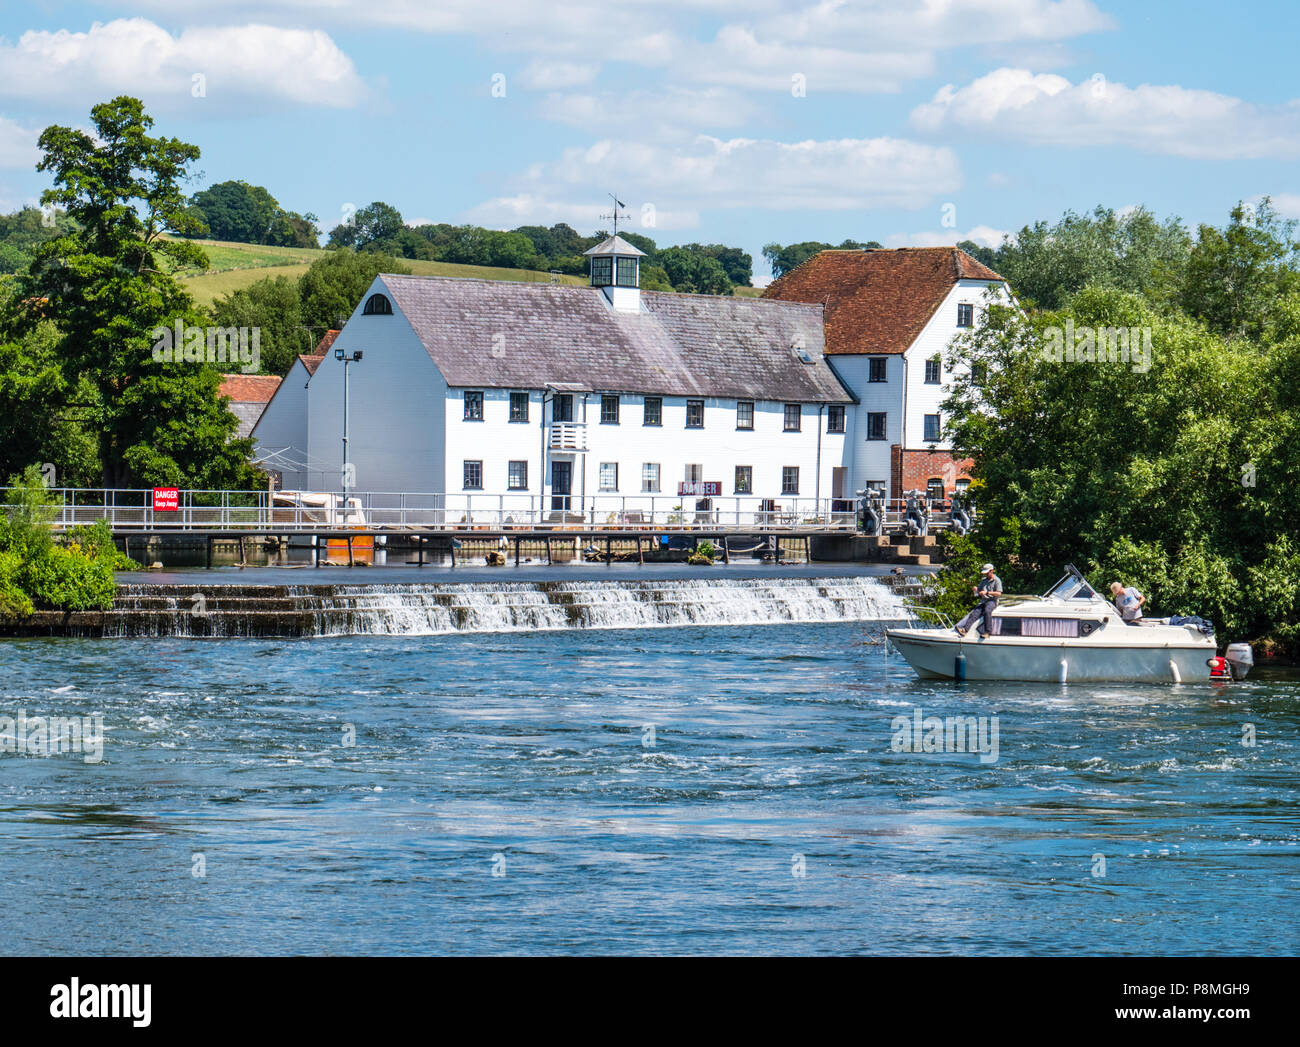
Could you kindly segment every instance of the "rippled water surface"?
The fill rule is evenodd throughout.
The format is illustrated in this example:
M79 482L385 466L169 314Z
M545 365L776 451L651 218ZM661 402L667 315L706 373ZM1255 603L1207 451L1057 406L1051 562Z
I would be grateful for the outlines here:
M0 642L0 715L104 715L107 735L101 764L67 752L44 757L0 753L0 951L7 953L1288 953L1300 949L1300 681L1260 671L1247 684L1132 687L924 683L872 639L876 625L841 623L300 640L29 640ZM999 755L892 752L895 716L998 716Z

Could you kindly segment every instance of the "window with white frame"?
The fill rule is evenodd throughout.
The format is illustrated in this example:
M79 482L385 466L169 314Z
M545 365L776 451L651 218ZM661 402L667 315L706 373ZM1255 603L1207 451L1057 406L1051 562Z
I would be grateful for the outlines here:
M648 493L660 492L660 463L643 463L642 470L642 491Z
M746 465L737 465L735 468L735 494L740 495L748 495L753 493L752 476L753 471L752 466Z
M528 464L526 460L511 460L508 464L508 490L526 490L528 486Z
M957 307L957 327L973 327L973 304L967 303L960 303Z
M618 463L604 462L599 464L599 490L604 491L618 491Z
M940 384L941 380L941 358L937 355L925 360L924 381L927 384Z
M464 460L463 465L463 489L468 490L481 490L483 486L483 460Z

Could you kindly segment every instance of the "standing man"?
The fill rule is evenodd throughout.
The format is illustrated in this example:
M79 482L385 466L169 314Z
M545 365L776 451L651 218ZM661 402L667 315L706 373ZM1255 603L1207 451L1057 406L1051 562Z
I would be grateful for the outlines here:
M1138 624L1143 617L1142 608L1145 603L1145 596L1133 586L1126 587L1118 582L1113 582L1110 587L1117 608L1123 621L1130 624Z
M993 611L996 607L1003 588L1001 581L996 575L992 564L986 562L981 569L982 577L978 585L974 586L972 590L979 600L979 604L958 623L955 630L959 636L965 636L967 631L977 618L983 617L979 633L982 638L991 634Z

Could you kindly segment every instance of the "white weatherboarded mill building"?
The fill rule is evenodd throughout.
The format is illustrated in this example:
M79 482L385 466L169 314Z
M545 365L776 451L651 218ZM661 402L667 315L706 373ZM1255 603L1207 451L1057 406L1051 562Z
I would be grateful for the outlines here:
M837 289L821 294L809 282L787 289L803 301L646 292L639 289L640 250L615 235L591 250L591 287L386 274L377 277L313 373L286 379L283 408L273 399L254 433L260 456L288 488L339 491L344 483L344 403L346 370L349 481L354 491L383 493L377 504L444 509L446 522L527 523L578 515L593 524L705 521L742 525L851 514L853 494L869 481L889 480L890 446L921 445L939 391L924 387L912 395L916 419L906 419L903 373L886 375L893 395L882 398L879 367L852 353L827 354L827 312ZM930 313L912 337L928 353L956 333L955 319L938 317L941 302L976 291L957 268L950 287L928 288ZM889 441L877 452L880 421L864 408L879 399L890 401ZM901 356L897 329L883 355ZM871 325L872 318L855 306L856 322Z

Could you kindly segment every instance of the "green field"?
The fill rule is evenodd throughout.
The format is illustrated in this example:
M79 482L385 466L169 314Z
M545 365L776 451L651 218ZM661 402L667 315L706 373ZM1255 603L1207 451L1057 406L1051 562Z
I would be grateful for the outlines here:
M314 261L327 253L325 249L272 247L226 242L197 240L209 257L210 268L200 274L180 274L180 279L200 305L207 306L220 297L262 279L283 276L294 278L301 276ZM448 276L524 282L550 282L552 278L549 272L477 266L421 260L405 259L404 264L416 275ZM586 277L561 275L554 278L561 283L580 286L587 285Z

